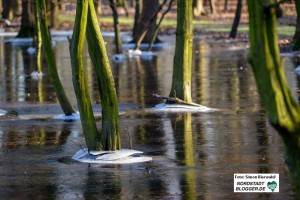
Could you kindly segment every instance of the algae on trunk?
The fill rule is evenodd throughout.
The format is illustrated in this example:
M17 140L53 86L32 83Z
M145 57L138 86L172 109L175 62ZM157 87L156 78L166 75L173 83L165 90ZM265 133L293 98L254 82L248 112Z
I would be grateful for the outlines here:
M169 96L172 97L176 97L184 101L188 102L192 102L191 89L191 84L192 62L193 38L193 0L177 0L177 18L176 39L175 54L174 58L173 71L172 87Z

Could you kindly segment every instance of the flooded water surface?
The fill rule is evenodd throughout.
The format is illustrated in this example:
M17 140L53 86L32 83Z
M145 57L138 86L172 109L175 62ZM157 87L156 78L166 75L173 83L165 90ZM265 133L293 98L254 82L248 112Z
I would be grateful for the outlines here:
M70 158L81 148L85 147L80 121L64 121L51 119L52 117L62 113L49 80L46 64L43 60L43 78L36 81L30 74L36 70L34 54L28 54L26 50L31 44L5 43L6 37L1 37L0 50L0 109L8 111L8 115L0 118L0 199L256 199L293 199L294 195L288 171L284 161L284 148L281 139L277 133L269 124L260 102L251 68L247 63L247 51L237 43L226 43L222 41L210 41L203 39L195 39L194 45L192 89L194 102L219 110L212 112L154 112L151 108L163 101L152 97L154 93L166 96L170 93L174 50L174 36L161 36L166 45L154 48L154 59L126 58L123 63L111 62L117 90L121 113L122 147L140 150L154 159L150 162L126 165L113 165L85 164L74 161ZM233 173L280 173L280 193L233 193ZM58 71L67 94L71 102L76 106L76 98L73 90L71 70L67 39L57 38L53 48L57 59ZM86 74L96 114L100 115L99 97L88 53L85 51L85 60ZM296 64L291 58L285 57L283 59L289 83L294 94L297 89L297 78L292 71ZM112 56L112 37L106 37L109 55ZM97 117L97 124L101 130L101 117Z

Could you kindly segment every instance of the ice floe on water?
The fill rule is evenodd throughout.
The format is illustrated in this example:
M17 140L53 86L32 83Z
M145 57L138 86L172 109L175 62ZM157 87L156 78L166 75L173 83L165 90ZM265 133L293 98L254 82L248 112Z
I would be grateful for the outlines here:
M93 151L87 152L89 151L85 148L80 150L71 158L73 159L80 162L87 163L108 164L128 164L146 162L150 161L153 159L150 157L141 155L144 153L141 151L134 150L128 149L124 149L113 151Z
M116 63L122 63L126 57L125 54L116 54L112 56L111 59Z
M53 119L60 120L72 120L70 121L80 120L80 115L77 111L76 113L72 113L71 115L67 115L63 114L54 116Z
M150 109L150 111L155 111L172 112L211 112L218 111L218 109L214 108L212 108L200 105L199 106L195 106L180 104L170 104L162 103L155 106L155 107Z
M2 116L6 114L7 112L7 111L0 109L0 116Z
M30 74L32 79L34 80L38 80L42 78L43 74L43 73L38 71L34 71Z

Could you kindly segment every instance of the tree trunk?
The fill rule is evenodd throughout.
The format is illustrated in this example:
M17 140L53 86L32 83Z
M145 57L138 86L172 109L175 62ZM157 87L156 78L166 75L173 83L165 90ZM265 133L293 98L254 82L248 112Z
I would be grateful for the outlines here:
M201 16L201 14L202 14L204 10L203 7L203 0L193 0L194 14L196 16Z
M138 33L138 26L140 18L142 4L142 0L134 0L136 1L135 6L134 24L132 32L132 36L135 37Z
M53 30L54 29L58 28L58 13L59 9L58 4L58 0L51 0L50 5L50 22L51 22L50 26Z
M292 47L293 50L296 51L300 50L300 2L299 0L295 0L295 4L297 15L296 28L295 33L293 38Z
M2 6L1 15L2 13L2 18L5 19L12 20L13 16L13 1L9 0L1 0Z
M250 35L250 47L249 58L255 77L259 93L263 104L267 112L270 123L276 128L283 139L286 151L286 160L295 188L298 199L300 198L300 148L300 109L296 101L291 94L287 84L283 69L281 66L278 42L276 26L275 6L270 6L270 0L247 0L249 16ZM276 1L271 1L271 3L276 3Z
M173 73L172 87L169 96L172 97L176 97L183 100L187 102L192 102L191 91L191 83L192 61L193 37L193 0L177 0L177 17L176 40L175 54L174 58Z
M38 4L39 6L39 0L35 0L36 5L35 8L35 38L36 56L36 63L38 71L38 73L40 73L42 72L41 63L41 57L42 39L41 30L39 21L40 21L39 13L39 9Z
M122 42L120 34L119 21L118 14L117 12L115 0L109 0L110 2L110 6L112 10L114 22L115 41L115 48L116 54L122 54Z
M125 11L126 16L128 17L129 15L127 4L125 1L126 0L115 0L117 1L116 4L117 7L123 7L123 8Z
M102 0L94 0L94 6L97 14L100 15L102 14L101 1Z
M89 150L117 150L121 148L119 119L118 110L118 105L114 81L109 64L109 60L106 52L104 40L103 40L98 23L96 12L94 7L93 0L77 0L76 17L72 40L71 39L70 50L73 76L73 81L82 123L84 133L87 145ZM102 131L101 136L98 132L96 126L84 73L83 60L83 55L84 39L85 33L87 37L89 54L90 54L97 80L102 106Z
M224 11L227 11L228 7L228 0L225 0L224 3Z
M2 1L3 0L0 0L0 19L4 18L3 17L2 12L3 12Z
M39 11L40 27L41 31L42 41L46 58L48 64L48 68L50 80L54 88L57 97L61 107L65 115L70 115L77 112L75 110L69 102L59 78L57 71L56 63L54 54L52 49L50 36L49 34L47 21L47 13L45 0L36 0Z
M211 8L211 12L212 14L216 14L217 10L216 12L215 0L209 0L210 8Z
M104 150L117 150L121 149L120 128L119 116L118 109L118 104L115 86L114 80L110 66L105 46L105 43L102 37L95 10L93 4L92 0L89 0L89 8L88 17L87 34L88 48L94 68L96 74L101 101L102 109L102 127L101 142Z
M148 29L148 30L142 42L146 43L150 43L155 30L156 25L157 13L159 6L158 0L143 0L143 6L140 20L139 22L137 34L133 35L133 42L137 42L140 37L143 33L146 28ZM156 42L158 42L159 41L156 37ZM150 20L152 22L149 24ZM149 28L146 27L149 26Z
M242 9L242 0L238 0L236 9L234 21L232 25L232 28L230 33L229 38L236 38L237 33L240 20Z
M167 10L164 11L157 25L156 26L155 30L150 43L149 42L148 51L151 51L153 45L158 34L159 28L166 14L170 11L174 0L170 0L169 3Z
M97 129L93 112L90 98L87 85L85 78L85 74L83 60L83 53L87 22L88 6L89 8L88 0L77 0L77 4L76 11L75 21L72 38L70 42L70 53L72 69L72 75L73 83L77 100L83 131L87 146L88 150L102 150L102 146L100 140L100 135Z
M34 28L35 30L34 19L34 14L33 3L27 0L23 0L22 3L22 15L21 26L18 34L17 37L31 37L33 38L35 33Z

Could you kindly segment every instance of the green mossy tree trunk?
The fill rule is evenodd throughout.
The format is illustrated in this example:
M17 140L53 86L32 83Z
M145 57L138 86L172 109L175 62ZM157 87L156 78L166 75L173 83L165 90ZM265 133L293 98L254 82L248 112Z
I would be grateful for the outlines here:
M177 0L177 17L176 40L175 54L174 58L173 71L172 87L169 96L172 97L176 97L182 100L187 102L192 103L191 90L191 83L192 61L193 37L193 0Z
M300 2L299 0L295 0L295 4L297 16L296 27L295 33L293 39L292 46L292 50L296 51L300 50Z
M116 54L122 54L122 42L120 34L119 20L118 13L116 8L116 4L115 0L109 0L111 9L112 9L114 24L115 41L115 48Z
M69 101L66 95L58 75L55 58L52 48L51 43L51 41L48 28L47 17L47 12L45 0L36 0L37 3L39 15L41 34L42 38L42 42L44 49L45 54L48 65L48 70L50 79L55 91L57 97L61 107L65 115L71 115L72 113L76 113L76 111L72 106Z
M101 34L100 28L98 22L96 13L93 5L92 0L89 0L89 10L88 15L87 34L88 48L91 59L93 64L97 79L102 108L102 124L101 143L104 150L117 150L121 149L120 130L120 126L118 108L118 104L114 80L110 66L105 46L105 43Z
M35 8L35 38L36 56L36 63L38 71L38 73L40 73L42 72L41 61L42 45L42 41L41 30L39 20L40 22L39 14L39 10L37 5L39 5L39 0L35 0L36 5Z
M289 168L290 172L296 191L298 199L300 198L300 145L300 109L296 101L291 94L287 84L283 69L281 65L276 27L275 6L270 6L277 2L274 0L247 0L249 16L250 36L250 45L249 60L253 70L255 77L259 93L261 97L263 105L267 112L270 123L276 128L283 139L286 151L286 162Z
M121 148L120 133L120 129L117 98L114 81L110 67L108 58L105 47L105 43L102 37L98 23L96 12L94 7L93 0L77 0L75 24L72 39L70 45L70 49L73 77L73 83L75 90L82 123L83 130L88 148L90 150L117 150ZM85 78L83 62L83 50L85 37L85 33L88 41L88 48L94 68L100 95L102 107L102 133L98 132L93 114L90 98Z
M70 51L72 70L72 75L73 83L77 100L83 131L87 146L89 150L102 150L100 139L100 135L97 129L93 112L89 93L86 81L83 60L83 53L87 22L87 18L88 8L89 5L88 0L77 0L76 14L75 21L72 38L70 42Z

